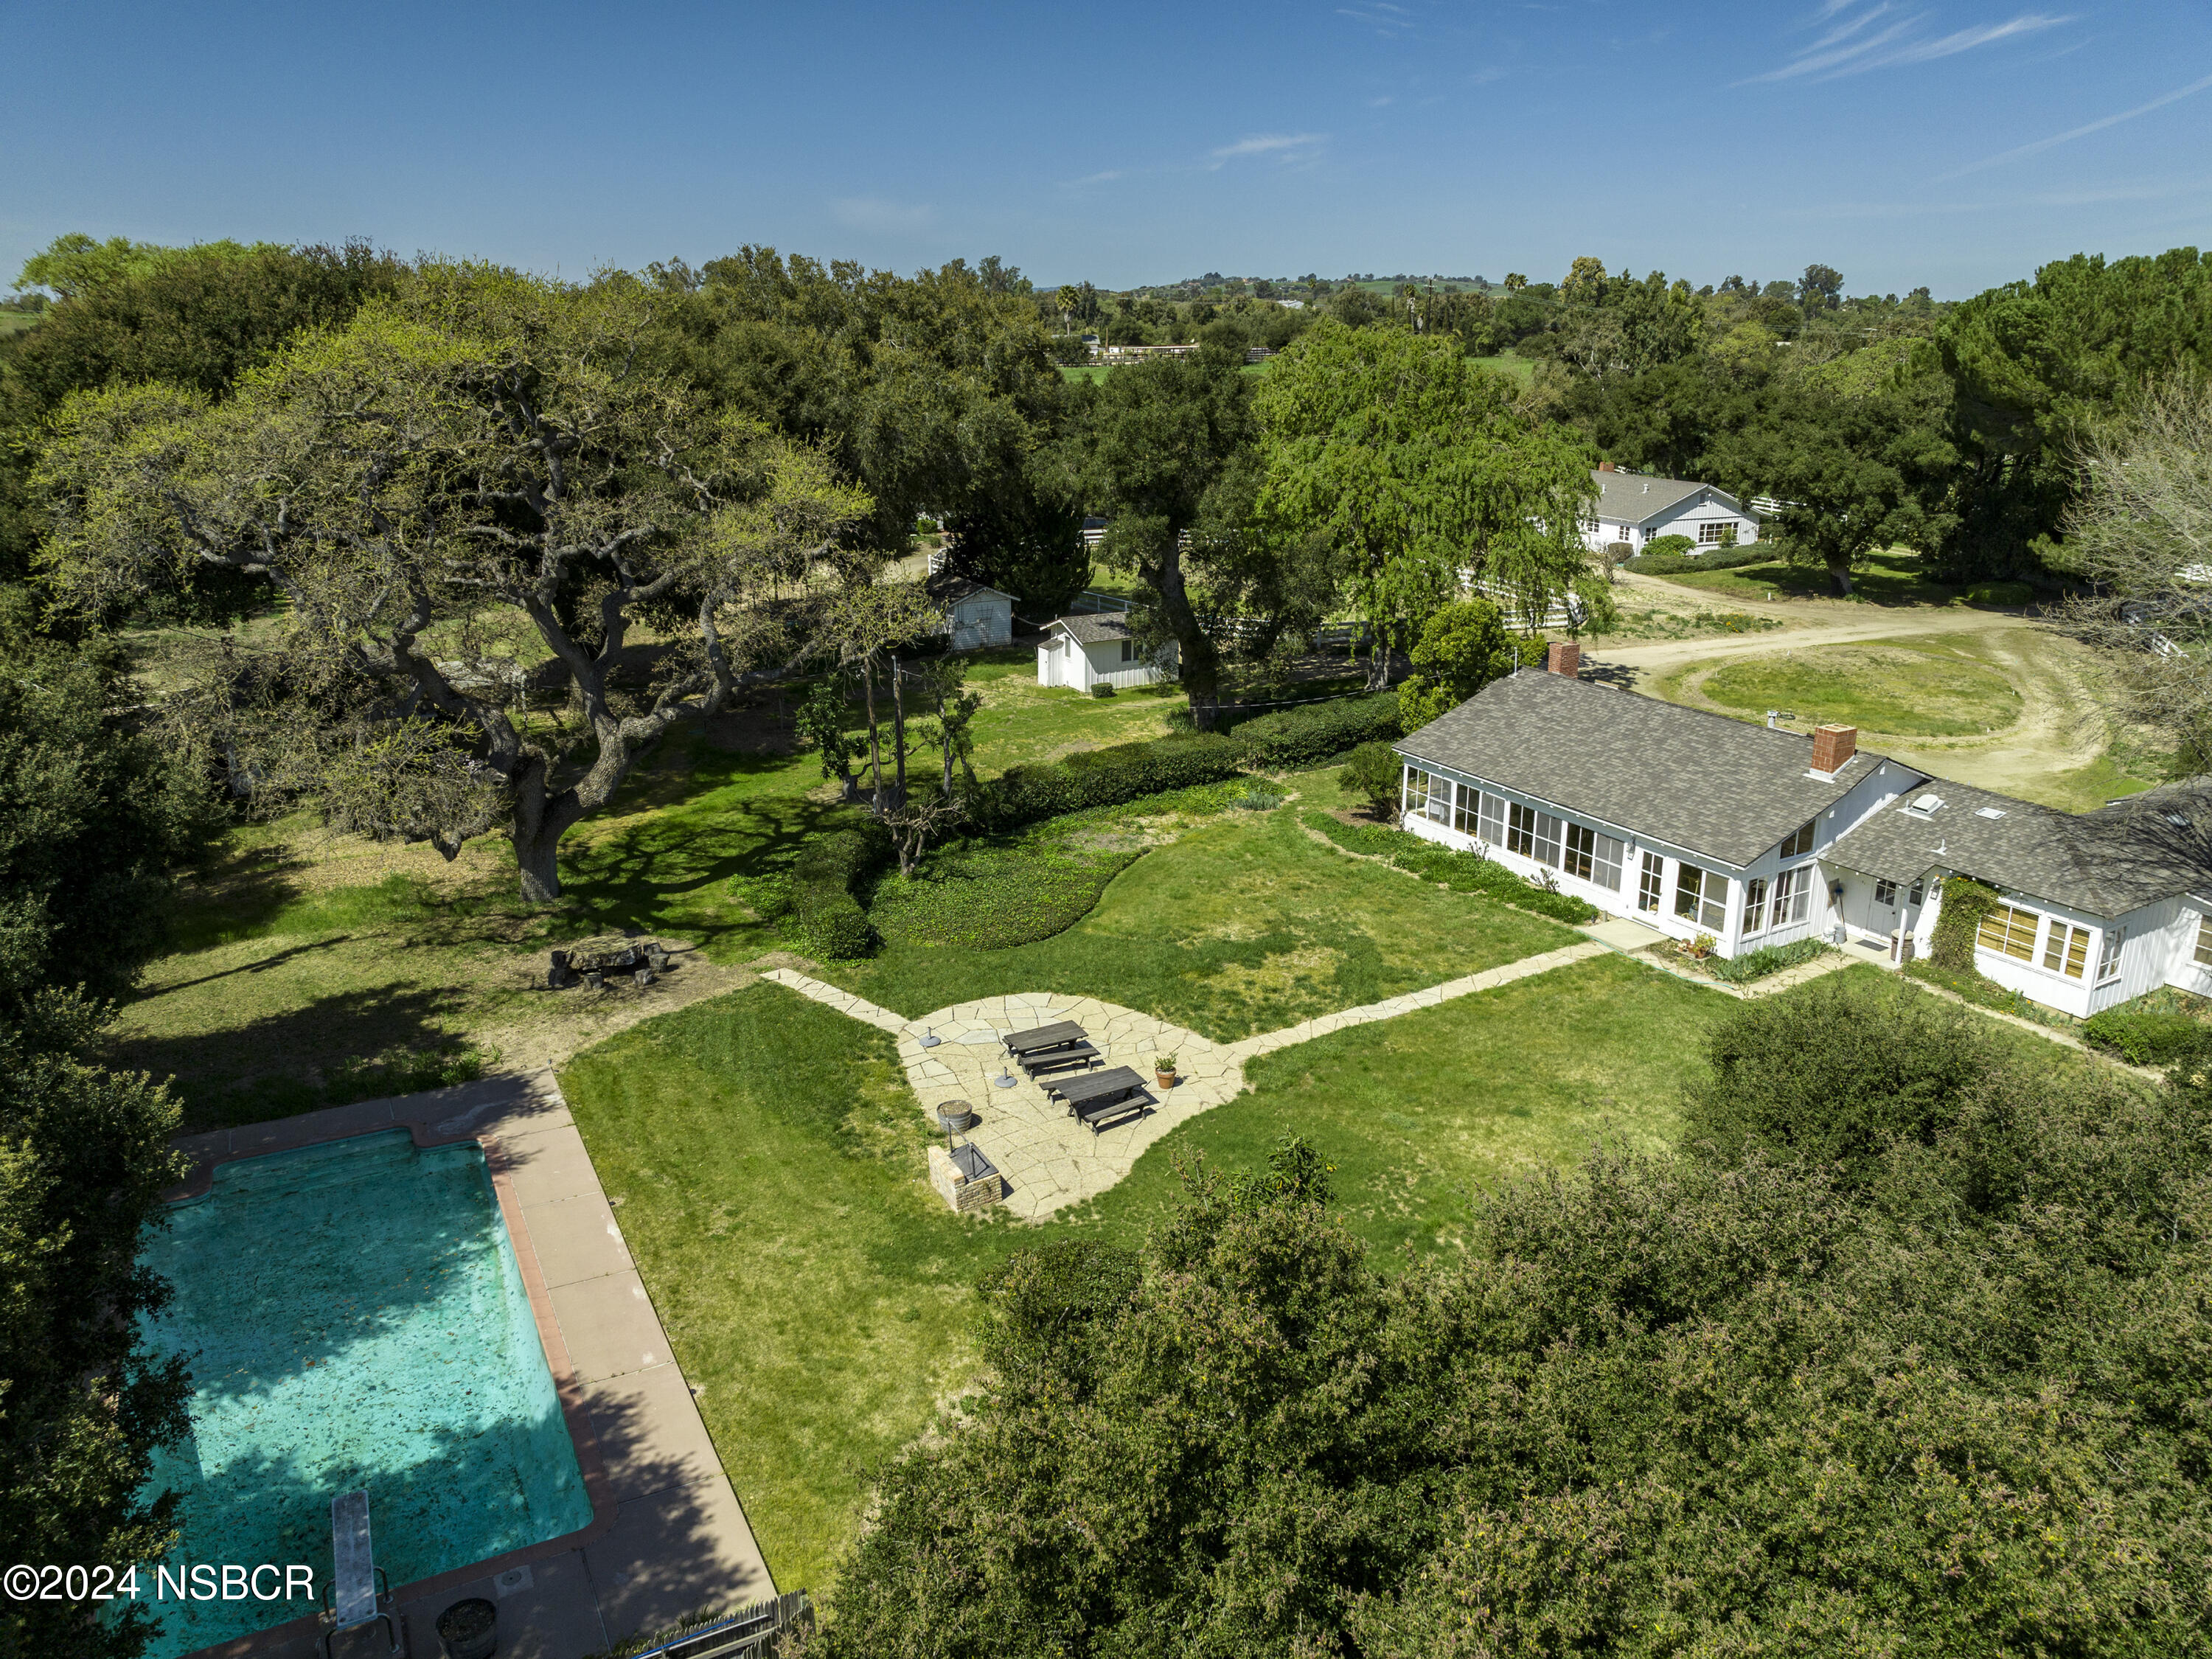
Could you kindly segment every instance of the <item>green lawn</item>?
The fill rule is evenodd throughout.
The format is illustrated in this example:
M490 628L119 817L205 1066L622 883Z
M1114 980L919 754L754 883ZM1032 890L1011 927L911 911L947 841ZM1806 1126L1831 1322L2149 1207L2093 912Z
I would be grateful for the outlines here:
M1455 894L1372 863L1348 859L1305 836L1291 810L1229 817L1144 856L1111 881L1096 910L1064 933L1035 944L998 951L893 942L872 960L824 965L827 978L911 1018L966 1000L1025 989L1084 994L1144 1010L1222 1042L1441 981L1574 941L1571 929L1475 895ZM1140 835L1141 818L1120 834Z
M1175 1200L1174 1155L1197 1151L1228 1167L1250 1165L1280 1132L1295 1128L1327 1153L1351 1224L1378 1248L1447 1246L1463 1234L1475 1194L1508 1175L1574 1159L1597 1136L1654 1148L1672 1133L1674 1102L1723 998L1611 957L1278 1053L1254 1069L1255 1091L1187 1124L1146 1154L1130 1180L1063 1220L1039 1227L950 1214L926 1188L924 1119L898 1072L890 1037L768 983L644 1024L579 1056L562 1074L564 1091L722 1458L780 1583L824 1589L835 1557L858 1528L872 1469L911 1439L974 1373L972 1285L1010 1253L1081 1227L1130 1243Z
M1914 736L1960 736L1990 732L2012 724L2021 714L2022 699L2003 674L1966 649L1938 640L1813 647L1769 658L1730 662L1708 673L1697 688L1706 700L1755 716L1771 708L1790 712L1802 721L1836 721L1876 732Z
M1534 361L1509 352L1493 356L1475 357L1470 360L1476 365L1506 375L1524 388L1532 383L1535 368Z
M1774 562L1663 576L1657 579L1721 597L1750 599L1829 597L1830 583L1825 569L1778 560ZM1893 548L1872 556L1862 568L1853 573L1852 602L1887 605L1948 604L1958 597L1960 589L1927 580L1918 556L1905 548Z

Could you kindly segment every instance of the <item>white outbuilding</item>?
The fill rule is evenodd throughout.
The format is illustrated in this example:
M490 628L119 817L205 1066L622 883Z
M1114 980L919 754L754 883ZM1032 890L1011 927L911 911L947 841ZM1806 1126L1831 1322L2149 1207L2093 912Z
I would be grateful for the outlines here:
M1037 676L1040 685L1068 687L1086 691L1103 683L1123 690L1174 678L1179 670L1176 646L1171 641L1150 656L1140 651L1124 612L1069 615L1047 623L1045 641L1038 647Z
M945 629L956 651L1008 645L1012 642L1013 596L963 577L943 574L929 580L929 594L946 607Z

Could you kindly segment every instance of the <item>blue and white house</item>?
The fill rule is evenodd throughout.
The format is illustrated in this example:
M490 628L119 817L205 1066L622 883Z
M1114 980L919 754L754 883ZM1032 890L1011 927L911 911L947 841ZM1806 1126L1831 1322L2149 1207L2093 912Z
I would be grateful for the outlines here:
M1593 554L1626 546L1630 554L1641 554L1653 539L1673 535L1687 536L1698 553L1755 543L1760 538L1758 517L1730 494L1706 483L1622 471L1605 462L1593 472L1600 498L1583 526L1584 544Z
M1978 928L1976 963L1985 975L2045 1005L2082 1017L2166 983L2212 995L2212 784L2177 784L2076 816L1944 781L1892 758L1858 750L1855 728L1828 726L1807 737L1660 702L1580 679L1578 646L1556 642L1547 672L1528 671L1498 681L1395 745L1403 763L1402 819L1408 830L1453 848L1479 851L1520 873L1681 940L1706 937L1723 957L1811 937L1902 955L1928 949L1947 875L1966 875L1998 890L2004 902Z

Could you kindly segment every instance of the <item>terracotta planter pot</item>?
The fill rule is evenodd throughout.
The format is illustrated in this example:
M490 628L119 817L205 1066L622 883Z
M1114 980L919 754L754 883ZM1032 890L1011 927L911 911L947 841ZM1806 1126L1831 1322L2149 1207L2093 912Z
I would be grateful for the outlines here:
M1171 1071L1162 1071L1156 1073L1158 1085L1163 1090L1170 1089L1175 1086L1177 1074Z

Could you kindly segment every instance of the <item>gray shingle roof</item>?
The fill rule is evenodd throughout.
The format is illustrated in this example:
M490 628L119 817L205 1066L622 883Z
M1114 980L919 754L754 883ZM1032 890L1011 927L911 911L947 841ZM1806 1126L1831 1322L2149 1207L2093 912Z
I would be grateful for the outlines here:
M932 597L947 604L955 604L977 594L992 594L1012 602L1014 597L967 577L948 574L940 574L927 579L927 590Z
M1552 673L1531 671L1499 680L1395 746L1402 755L1487 781L1580 815L1743 867L1836 801L1884 758L1860 752L1831 780L1810 775L1811 738L1753 725Z
M1133 638L1125 613L1106 612L1072 615L1056 619L1047 627L1064 628L1079 643L1086 645Z
M1711 488L1713 498L1733 508L1737 506L1734 497L1702 483L1599 470L1593 474L1601 494L1592 515L1601 520L1639 524L1668 511L1684 501Z
M1939 866L2000 888L2057 902L2100 917L2113 918L2173 894L2212 888L2212 785L2203 780L2161 787L2077 816L1943 780L1932 780L1879 812L1838 842L1829 856L1835 862L1868 874L1905 882ZM1913 809L1914 800L1932 793L1942 805L1924 814Z

